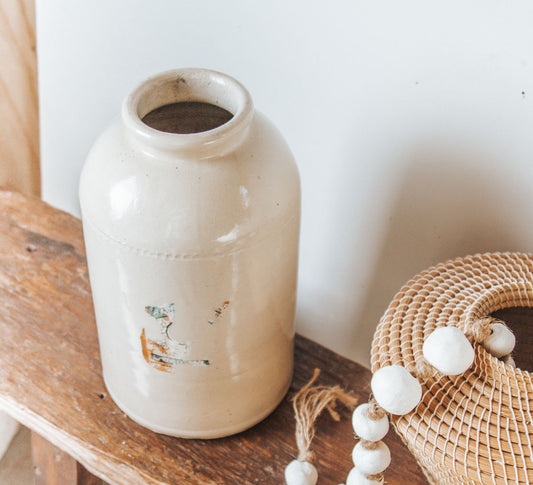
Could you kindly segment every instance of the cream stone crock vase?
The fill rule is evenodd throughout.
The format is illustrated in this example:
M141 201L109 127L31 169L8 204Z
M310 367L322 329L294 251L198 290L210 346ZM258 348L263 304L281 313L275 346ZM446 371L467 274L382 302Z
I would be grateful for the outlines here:
M124 100L121 116L100 136L90 152L81 175L80 191L83 225L105 383L115 403L135 421L155 431L180 437L215 438L239 432L259 422L277 406L289 387L292 373L300 207L299 175L291 152L275 127L254 108L249 94L241 84L225 74L201 69L184 69L162 73L142 83ZM227 110L229 120L207 131L177 132L152 128L146 121L155 110L181 104Z

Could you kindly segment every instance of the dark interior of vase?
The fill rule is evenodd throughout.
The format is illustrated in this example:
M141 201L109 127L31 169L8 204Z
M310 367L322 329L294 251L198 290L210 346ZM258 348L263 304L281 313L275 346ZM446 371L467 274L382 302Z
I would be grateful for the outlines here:
M155 109L151 111L141 119L145 124L159 131L177 134L190 134L208 131L216 128L228 122L234 115L225 109L209 103L194 101L187 101L168 104Z
M533 370L533 308L527 307L510 307L492 313L492 316L505 322L514 333L516 338L516 345L512 354L518 368L532 372Z

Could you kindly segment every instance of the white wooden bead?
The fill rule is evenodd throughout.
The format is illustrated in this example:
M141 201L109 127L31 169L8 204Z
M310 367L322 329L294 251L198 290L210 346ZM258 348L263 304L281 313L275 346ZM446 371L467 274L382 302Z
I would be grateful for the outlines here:
M287 485L316 485L318 478L318 474L316 469L310 462L294 460L289 463L285 469L285 480Z
M512 367L516 367L516 364L512 356L510 355L508 355L504 360L505 364L506 364Z
M388 433L389 427L389 421L387 415L377 420L372 420L368 414L369 404L365 403L358 406L353 412L352 421L353 428L357 436L362 439L369 441L379 441Z
M513 351L516 343L515 335L513 333L506 325L500 322L495 322L490 325L492 332L490 336L485 341L484 345L488 352L490 352L494 357L500 358L509 354Z
M455 376L463 373L470 368L475 358L475 354L472 346L462 331L456 327L450 326L448 327L440 327L434 330L426 339L423 345L423 354L426 360L434 367L444 375Z
M355 466L360 472L366 475L372 475L382 473L389 465L391 461L390 451L387 445L381 441L375 443L376 447L373 449L366 448L362 442L358 442L355 446L352 453L352 458Z
M346 485L382 485L383 481L378 481L368 478L355 467L354 466L349 473L346 481Z
M417 379L410 374L405 368L399 365L391 365L377 370L373 375L371 382L371 387L373 395L378 404L386 411L392 414L401 415L407 414L417 406L422 396L422 389L420 384Z

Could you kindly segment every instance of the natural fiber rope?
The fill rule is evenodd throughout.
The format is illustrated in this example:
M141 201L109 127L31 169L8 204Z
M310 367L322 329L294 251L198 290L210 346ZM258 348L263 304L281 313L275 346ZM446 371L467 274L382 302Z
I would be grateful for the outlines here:
M495 322L500 321L495 318L491 317L485 317L473 321L467 330L467 337L469 337L472 343L475 342L483 344L492 332L490 325Z
M339 400L348 408L352 411L357 403L357 398L351 394L344 391L338 386L329 387L323 386L318 386L312 387L320 373L320 369L315 369L314 374L310 381L302 388L298 392L293 399L293 406L296 422L296 440L299 453L297 459L300 461L306 461L312 463L314 459L314 454L310 448L312 439L314 438L315 430L314 423L323 410L327 409L332 418L336 421L340 421L340 416L335 410L336 401Z
M393 416L392 421L400 435L419 462L432 484L446 485L533 484L533 380L529 372L517 369L492 356L478 343L474 344L476 355L473 367L462 376L448 377L436 372L432 374L423 363L422 346L425 338L438 326L458 326L475 342L483 342L487 336L487 317L496 310L511 307L533 307L533 256L516 253L492 253L459 258L428 269L408 282L394 298L376 330L372 347L372 370L394 364L402 365L418 376L423 386L423 400L414 411L404 416Z
M362 447L368 450L375 450L379 448L381 444L381 442L379 441L370 441L362 439L359 440L359 441Z
M438 371L421 355L417 358L415 366L414 373L421 383L430 378L438 374Z
M369 406L367 412L368 416L373 420L379 420L386 416L386 411L382 408L381 408L373 397L371 397L368 402Z

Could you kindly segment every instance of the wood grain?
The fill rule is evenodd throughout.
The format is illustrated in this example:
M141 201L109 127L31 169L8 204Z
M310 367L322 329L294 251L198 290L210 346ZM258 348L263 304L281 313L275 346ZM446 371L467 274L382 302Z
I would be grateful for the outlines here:
M253 428L236 436L217 440L184 440L156 434L143 428L130 420L116 407L108 395L102 379L96 332L80 221L35 199L18 194L0 191L0 371L0 407L27 426L72 456L93 473L110 483L123 484L282 484L284 468L297 454L294 436L294 417L289 399L312 375L315 367L323 369L318 383L328 385L338 384L353 391L363 402L368 399L370 375L369 370L332 352L317 344L300 336L296 339L295 375L289 395L272 415ZM339 409L342 419L338 424L326 414L319 419L313 448L316 453L320 484L336 484L344 482L351 467L351 451L355 443L348 410ZM392 450L393 462L386 475L388 485L415 485L427 483L416 463L395 434L391 432L386 439Z
M40 195L39 144L36 45L35 34L35 0L0 0L0 56L2 68L0 72L0 151L0 185L17 189L25 193L36 195Z

